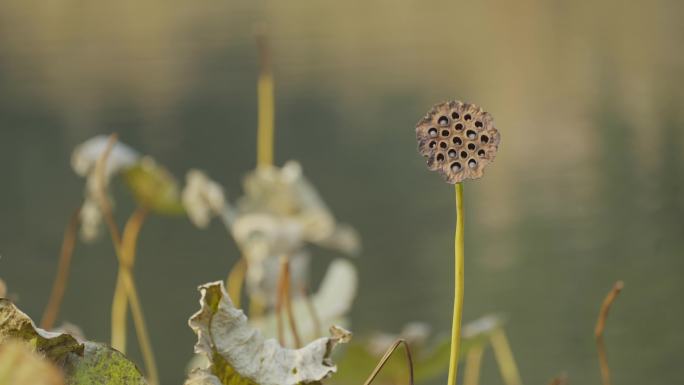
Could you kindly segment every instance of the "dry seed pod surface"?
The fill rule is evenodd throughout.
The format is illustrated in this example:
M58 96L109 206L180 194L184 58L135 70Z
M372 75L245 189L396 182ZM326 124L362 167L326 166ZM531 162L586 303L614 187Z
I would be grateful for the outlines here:
M433 171L439 171L448 183L455 184L467 179L476 179L482 177L484 168L494 160L500 140L500 136L494 125L492 116L477 105L455 101L451 101L435 105L416 125L416 134L418 142L418 150L426 159L428 168Z

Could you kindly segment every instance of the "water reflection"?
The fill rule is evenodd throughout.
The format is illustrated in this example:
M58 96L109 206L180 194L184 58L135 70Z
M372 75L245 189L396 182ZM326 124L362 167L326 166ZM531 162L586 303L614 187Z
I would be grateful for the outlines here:
M408 321L423 319L446 331L450 324L452 196L439 178L427 172L415 150L413 123L435 102L456 97L476 102L492 112L503 137L500 153L484 179L467 185L467 320L495 310L509 313L511 341L526 383L541 383L565 368L574 383L599 382L591 332L600 299L616 278L625 279L626 289L612 313L606 337L616 383L676 382L684 335L679 330L684 312L675 299L682 291L683 204L682 106L682 5L667 1L590 2L491 1L463 4L317 2L249 3L208 1L201 4L172 4L156 0L95 4L72 1L41 4L10 0L0 3L0 168L4 177L0 197L0 273L31 315L39 315L48 293L63 227L81 197L81 186L68 167L70 148L93 134L115 130L133 146L154 155L181 177L190 167L201 167L217 177L231 196L239 196L241 176L254 165L256 54L254 30L266 30L272 38L276 76L276 161L298 158L341 220L355 224L364 238L365 252L359 263L362 290L353 315L356 331L397 330ZM150 322L161 326L152 331L164 382L179 383L194 340L185 319L196 308L195 284L221 277L238 255L218 227L199 233L188 222L153 219L143 232L137 274ZM107 243L77 247L73 277L63 312L93 339L108 340L108 311L115 261ZM494 367L485 366L483 382L498 382ZM132 203L123 193L117 203L125 213Z

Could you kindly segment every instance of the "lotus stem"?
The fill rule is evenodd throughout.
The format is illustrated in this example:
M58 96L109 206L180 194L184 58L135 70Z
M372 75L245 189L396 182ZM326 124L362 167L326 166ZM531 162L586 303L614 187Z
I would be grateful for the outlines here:
M500 328L492 333L490 339L498 366L505 385L521 385L522 383L518 368L504 330Z
M240 308L241 304L241 299L242 289L245 279L247 268L247 263L244 257L241 257L232 267L227 278L226 284L228 293L236 308Z
M62 302L68 281L73 253L76 241L76 235L80 221L80 209L77 209L72 215L68 223L64 233L59 259L57 272L48 302L44 311L40 324L42 328L48 330L52 329L59 313Z
M448 375L448 385L455 385L457 380L457 375L460 347L462 314L463 310L464 284L464 216L463 193L463 188L461 183L455 183L455 190L456 212L455 249L455 284L453 314L449 368Z
M258 167L268 167L273 165L274 151L274 85L271 64L270 52L267 39L263 35L257 36L257 43L259 50L260 73L258 79L257 89L258 99L258 122L257 145L257 163Z
M132 259L124 255L124 246L121 235L114 219L111 205L106 193L106 185L105 172L107 160L117 138L117 134L111 134L105 150L96 163L95 169L97 181L97 200L110 232L119 265L119 275L126 294L130 301L132 314L139 344L147 372L147 377L149 385L155 385L159 384L159 378L156 363L147 331L142 309L130 269L124 268ZM134 248L140 224L137 232L128 231L136 235L131 240L126 242L126 249ZM122 333L125 339L126 332L124 321L123 330L117 329L115 333ZM114 341L115 327L113 323L112 337ZM136 216L134 212L132 218Z
M484 352L485 344L481 344L471 348L466 355L466 359L464 373L464 385L479 385L479 380L481 368L482 358Z
M611 374L607 359L605 344L603 335L608 314L611 306L624 287L624 281L617 281L613 286L610 292L606 296L601 306L595 329L595 336L603 385L611 385Z

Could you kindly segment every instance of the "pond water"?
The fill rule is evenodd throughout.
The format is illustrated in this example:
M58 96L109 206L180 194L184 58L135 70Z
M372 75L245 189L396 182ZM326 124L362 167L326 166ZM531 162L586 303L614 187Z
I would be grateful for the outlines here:
M454 209L453 189L428 169L416 151L414 125L433 104L454 98L477 103L492 113L503 140L498 154L483 179L466 183L466 322L488 313L505 313L509 338L525 383L540 384L564 370L575 384L600 383L592 330L601 300L617 278L626 284L609 318L606 338L615 384L672 384L681 379L684 272L684 124L682 4L669 1L593 2L488 1L464 4L429 2L208 2L122 1L99 5L68 0L43 6L12 0L0 3L0 274L27 313L38 319L47 300L65 223L82 198L83 182L70 170L69 159L73 146L96 134L117 132L122 140L166 165L180 180L189 168L201 168L225 186L230 200L240 195L242 176L255 165L257 51L254 37L257 30L270 36L276 85L276 164L295 158L340 220L354 225L363 238L363 254L355 260L361 283L351 318L357 335L380 330L396 332L409 321L427 321L435 332L448 332L451 319ZM239 253L218 222L201 232L183 218L152 217L143 229L135 272L164 384L181 384L195 337L185 323L198 306L197 284L224 278ZM109 340L109 313L117 263L105 237L95 244L78 244L61 318L81 326L89 339ZM122 187L116 189L117 216L122 223L134 205ZM336 254L314 248L315 282ZM485 359L483 383L501 383L490 353Z

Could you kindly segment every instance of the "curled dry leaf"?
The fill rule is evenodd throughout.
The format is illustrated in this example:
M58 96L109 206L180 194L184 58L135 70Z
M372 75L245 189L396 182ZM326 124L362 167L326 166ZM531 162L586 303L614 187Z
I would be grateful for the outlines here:
M210 220L215 216L221 215L226 208L226 201L223 189L219 184L212 180L203 172L199 170L193 169L186 174L186 184L182 192L182 203L189 218L198 228L206 228L209 224Z
M102 170L98 170L97 163L108 146L109 136L100 135L92 138L77 146L72 153L71 160L72 169L79 175L86 178L85 199L80 211L81 236L84 241L93 241L99 236L102 220L102 215L98 202L99 186L97 172L104 173L105 185L115 175L123 170L131 167L139 161L140 155L130 147L120 142L116 142L111 149L106 165Z
M7 291L7 287L5 283L1 278L0 280L0 298L4 298L6 295Z
M212 364L207 368L193 371L185 385L251 384L264 385L291 385L316 383L336 372L336 367L330 357L333 349L337 344L347 342L351 336L349 332L336 326L331 328L331 337L318 339L300 349L288 349L281 346L273 339L265 339L258 330L249 325L247 319L242 310L235 308L224 288L221 281L200 286L201 298L201 309L190 318L189 325L198 335L195 351L206 355Z
M4 346L9 341L22 341L30 346L48 360L59 367L64 374L67 385L84 385L97 384L120 385L142 385L146 383L138 368L121 353L103 344L86 341L82 343L69 334L49 332L37 327L29 317L18 309L10 300L0 299L0 346Z
M358 234L349 226L339 224L312 184L304 176L298 162L289 161L282 167L260 167L246 176L244 183L245 195L238 201L236 214L231 226L231 231L248 262L249 267L246 279L246 286L251 298L256 298L268 307L273 307L276 296L272 282L277 282L281 264L280 257L284 255L289 256L293 273L291 283L292 288L307 287L309 258L304 251L307 244L314 244L350 254L358 253L360 246ZM297 270L302 272L298 277ZM299 277L304 279L298 282Z
M0 345L6 341L14 339L25 341L30 341L37 351L44 355L53 362L63 362L68 354L73 353L82 356L84 347L74 338L68 334L52 333L36 327L28 316L22 312L10 301L6 299L0 299Z
M0 344L0 385L64 385L63 375L58 368L45 358L33 351L28 344L17 340L10 340Z

